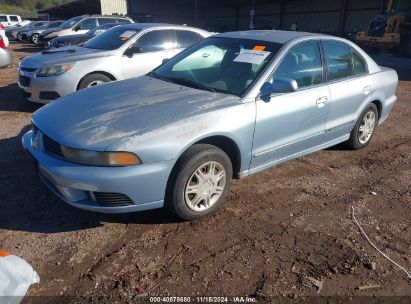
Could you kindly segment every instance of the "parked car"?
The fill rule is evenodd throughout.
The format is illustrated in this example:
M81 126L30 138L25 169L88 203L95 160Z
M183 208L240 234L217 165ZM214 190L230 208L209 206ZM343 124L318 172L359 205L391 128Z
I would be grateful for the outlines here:
M59 29L49 30L43 32L39 37L39 44L44 46L48 46L48 42L52 39L57 37L61 37L65 36L72 35L84 34L98 26L108 23L134 23L133 20L127 17L115 16L98 16L100 15L91 16L85 15L87 16L79 16L68 20L61 25Z
M33 29L32 29L25 31L25 37L23 37L24 40L28 40L30 42L37 45L39 36L43 31L50 29L57 29L66 21L52 21L47 24L39 28Z
M9 31L6 31L6 33L11 40L18 40L18 33L23 30L30 29L34 29L40 27L44 25L46 21L34 21L36 22L32 22L25 26L21 27L17 27Z
M5 37L6 36L4 27L0 22L0 36Z
M22 42L22 41L27 40L27 32L38 29L42 29L48 25L50 23L47 21L39 21L35 23L34 22L32 27L25 28L18 31L16 37L17 35L17 39Z
M14 26L22 21L21 17L18 15L12 15L0 14L0 24L1 24L5 27Z
M82 89L98 85L115 80L121 80L146 74L161 64L164 59L172 57L185 48L209 36L208 32L198 29L184 26L141 23L135 24L119 25L88 41L82 47L76 46L50 50L26 57L21 61L18 82L20 87L25 93L29 101L44 103L48 103L58 98Z
M148 75L81 91L63 98L35 112L32 118L33 128L23 136L23 145L35 161L39 176L52 191L66 203L82 209L112 213L139 211L166 206L184 220L193 220L208 214L220 206L233 178L242 178L292 159L344 142L352 149L360 149L368 145L374 134L376 127L387 118L397 99L395 95L398 79L395 70L379 67L368 55L352 42L338 37L297 32L273 31L228 32L207 38L169 60Z
M58 48L68 46L80 45L112 28L113 27L119 25L118 23L108 23L99 26L91 30L85 34L73 35L65 36L61 37L57 37L49 41L49 43L48 47L51 48Z
M13 38L10 33L12 31L18 28L22 28L29 25L32 22L29 20L25 20L19 23L14 26L12 26L5 28L6 35L9 39L13 39Z
M12 65L12 56L10 52L7 49L9 45L9 42L7 37L2 29L3 26L0 23L0 68L8 67L8 66Z

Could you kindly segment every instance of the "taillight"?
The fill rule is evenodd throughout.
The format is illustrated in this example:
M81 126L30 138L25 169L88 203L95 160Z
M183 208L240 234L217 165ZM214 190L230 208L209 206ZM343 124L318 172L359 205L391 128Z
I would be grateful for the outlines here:
M0 30L4 29L4 27L0 22Z
M6 46L4 41L1 37L0 40L0 48L5 49L6 49Z

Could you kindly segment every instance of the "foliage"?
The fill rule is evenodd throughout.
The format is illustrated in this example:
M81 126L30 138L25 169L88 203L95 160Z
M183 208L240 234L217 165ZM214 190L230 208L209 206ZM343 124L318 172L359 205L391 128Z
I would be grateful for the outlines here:
M18 14L24 16L29 16L35 14L39 10L54 6L59 5L69 2L73 0L0 0L0 13L13 14Z

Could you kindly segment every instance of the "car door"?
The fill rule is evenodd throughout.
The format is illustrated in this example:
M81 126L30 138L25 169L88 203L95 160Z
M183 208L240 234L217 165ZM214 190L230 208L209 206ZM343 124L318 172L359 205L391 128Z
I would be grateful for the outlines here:
M88 18L82 21L73 28L73 33L71 34L84 34L90 30L95 28L96 26L97 28L97 19L95 18Z
M135 47L140 48L140 53L128 55L126 51L122 58L122 62L124 78L129 78L144 75L152 70L162 64L163 60L172 57L179 52L175 47L174 36L172 30L153 30L142 35L131 47Z
M250 170L255 172L270 166L309 152L322 144L324 139L324 134L329 105L328 101L330 97L329 89L324 80L324 72L319 41L309 40L293 46L284 57L270 78L269 83L279 78L288 78L296 80L298 87L298 91L282 94L274 94L270 97L256 100L257 111L253 149L253 157Z
M365 61L359 54L348 45L342 42L334 40L323 40L323 46L327 67L327 74L331 97L330 107L326 125L326 140L333 140L345 136L350 133L355 124L357 117L357 113L363 103L367 101L372 95L373 90L371 77L368 73Z

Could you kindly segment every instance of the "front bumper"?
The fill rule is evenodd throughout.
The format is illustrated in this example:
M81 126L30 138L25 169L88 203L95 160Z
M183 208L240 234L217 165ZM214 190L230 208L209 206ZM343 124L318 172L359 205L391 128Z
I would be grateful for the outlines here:
M41 131L38 140L38 149L35 149L32 144L35 139L33 131L29 131L22 137L22 143L25 150L34 160L38 174L43 182L62 200L68 204L81 209L105 213L126 213L154 209L163 207L167 181L173 165L173 161L151 163L128 167L97 167L74 164L51 156L43 149ZM126 195L132 200L132 204L127 206L102 206L95 202L92 195L93 192L114 193L120 193Z
M39 69L29 72L22 71L19 67L18 76L19 74L18 85L24 92L24 94L29 101L39 103L46 104L51 102L60 97L76 92L78 83L81 80L77 77L75 72L70 71L58 76L44 77L37 77L36 75ZM23 76L26 80L22 81Z

